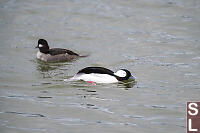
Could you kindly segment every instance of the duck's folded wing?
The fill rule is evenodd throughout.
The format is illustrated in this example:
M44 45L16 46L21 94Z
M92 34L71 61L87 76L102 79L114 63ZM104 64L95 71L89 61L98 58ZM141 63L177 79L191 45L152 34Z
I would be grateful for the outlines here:
M73 52L73 51L65 49L57 48L51 48L53 49L49 49L48 54L53 55L66 54L80 56L78 54Z
M114 75L114 72L108 69L101 67L87 67L83 69L78 72L78 74L83 73L87 74L94 73L103 74Z

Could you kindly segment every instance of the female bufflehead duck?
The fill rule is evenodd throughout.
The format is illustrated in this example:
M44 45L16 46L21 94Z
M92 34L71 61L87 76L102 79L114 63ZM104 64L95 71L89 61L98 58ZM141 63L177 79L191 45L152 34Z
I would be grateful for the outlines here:
M87 67L83 69L78 72L75 76L70 79L66 79L63 81L68 81L81 80L89 82L102 83L115 83L121 81L129 80L130 79L135 80L135 76L134 78L129 71L125 69L121 69L116 72L114 72L108 69L101 67Z
M39 59L46 62L57 62L72 61L72 60L83 56L80 56L76 53L75 53L72 51L65 49L59 48L55 48L49 49L48 42L44 39L39 39L38 42L38 44L36 48L39 48L39 51L37 53L37 59Z

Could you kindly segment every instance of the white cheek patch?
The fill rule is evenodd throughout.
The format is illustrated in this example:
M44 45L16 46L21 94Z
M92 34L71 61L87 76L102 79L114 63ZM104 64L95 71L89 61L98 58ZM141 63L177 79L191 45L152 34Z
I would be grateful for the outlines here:
M121 70L119 70L113 74L119 77L126 77L126 75L127 75L125 71Z
M40 49L42 47L44 46L41 44L39 44Z

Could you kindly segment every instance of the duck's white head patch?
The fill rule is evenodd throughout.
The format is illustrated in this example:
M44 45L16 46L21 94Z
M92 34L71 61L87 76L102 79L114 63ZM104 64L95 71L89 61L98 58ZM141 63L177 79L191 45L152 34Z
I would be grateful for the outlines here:
M126 77L127 73L123 70L119 70L113 74L117 76L120 77Z
M44 46L41 44L38 45L40 48Z

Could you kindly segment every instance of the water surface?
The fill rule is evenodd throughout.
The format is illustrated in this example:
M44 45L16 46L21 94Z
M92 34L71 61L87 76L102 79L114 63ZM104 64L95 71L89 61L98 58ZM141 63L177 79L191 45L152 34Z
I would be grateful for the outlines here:
M122 0L61 0L57 1L51 0L1 0L0 5L0 87L0 131L3 133L56 133L66 132L69 133L100 133L104 132L111 133L130 133L134 132L143 133L167 133L171 132L182 133L186 131L185 106L186 101L195 100L199 100L200 92L200 20L200 1L196 0ZM137 78L137 83L132 86L129 84L108 84L110 85L98 84L95 86L82 82L63 82L63 79L71 77L79 70L87 66L102 66L111 69L115 71L121 68L125 68L131 71ZM50 47L60 47L67 48L83 55L90 55L86 58L83 58L72 62L62 63L44 63L35 59L37 50L33 48L37 45L38 38L43 38L48 40Z

